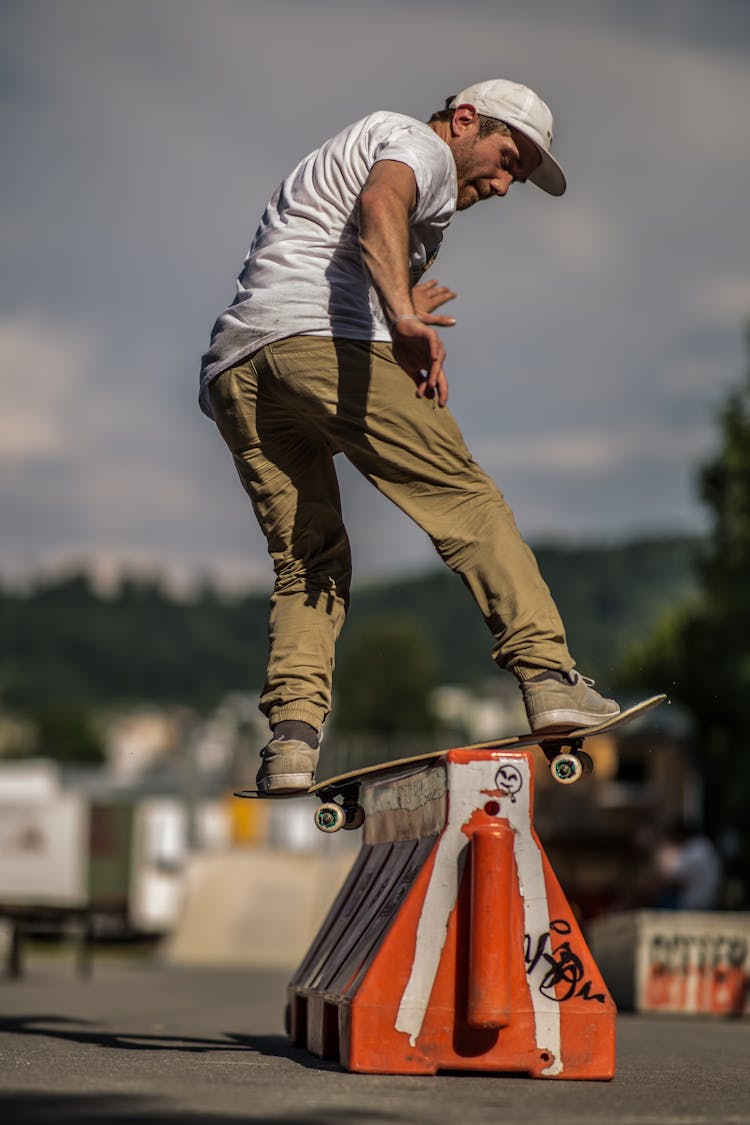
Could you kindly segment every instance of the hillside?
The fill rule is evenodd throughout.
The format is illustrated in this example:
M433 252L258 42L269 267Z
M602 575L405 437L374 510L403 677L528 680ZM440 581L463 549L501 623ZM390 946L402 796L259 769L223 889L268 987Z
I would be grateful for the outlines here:
M40 583L26 591L0 590L0 701L5 709L23 711L61 702L100 705L138 701L185 702L205 709L229 690L260 688L265 663L267 594L255 592L231 597L207 587L188 600L172 596L157 582L123 580L112 596L99 595L84 574L62 580ZM669 538L598 547L538 546L540 567L560 606L578 665L612 687L618 661L627 643L644 635L658 615L692 590L694 567L700 544L693 538ZM406 615L418 621L435 648L442 681L472 683L492 675L491 638L458 577L438 569L404 581L387 581L355 589L346 635L371 617Z
M642 638L654 621L668 608L692 592L700 541L677 537L600 547L536 546L535 551L543 576L552 590L566 625L570 647L580 667L611 684L623 651L629 642ZM448 682L473 682L492 673L489 655L493 642L461 581L451 574L440 569L408 582L383 584L358 591L351 604L349 628L365 617L402 612L418 618L440 656L441 679Z

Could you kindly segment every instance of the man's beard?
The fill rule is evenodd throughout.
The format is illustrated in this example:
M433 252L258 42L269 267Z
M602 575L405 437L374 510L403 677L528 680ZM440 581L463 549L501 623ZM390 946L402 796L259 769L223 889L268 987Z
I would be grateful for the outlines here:
M471 207L484 198L473 185L466 185L459 195L456 206L456 211L462 211Z

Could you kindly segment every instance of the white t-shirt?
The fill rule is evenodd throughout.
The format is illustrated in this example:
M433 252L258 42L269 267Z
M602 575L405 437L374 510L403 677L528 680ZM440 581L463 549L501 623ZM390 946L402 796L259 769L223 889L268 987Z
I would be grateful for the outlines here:
M215 323L208 352L203 356L200 383L200 405L211 416L208 386L214 377L272 341L298 334L389 342L390 336L378 294L362 261L358 238L358 198L375 162L390 159L409 165L417 179L418 199L410 220L410 263L413 285L434 258L457 205L456 165L449 147L429 126L410 117L388 112L376 112L350 126L305 158L277 189L266 208L239 277L235 299Z

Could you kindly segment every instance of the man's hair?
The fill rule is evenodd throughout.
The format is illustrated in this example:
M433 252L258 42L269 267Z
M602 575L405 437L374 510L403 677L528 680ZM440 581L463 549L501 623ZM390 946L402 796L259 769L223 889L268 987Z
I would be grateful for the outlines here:
M481 138L496 133L510 135L510 128L503 121L478 113L479 131L478 136ZM445 108L433 113L429 119L428 124L439 122L450 122L456 109L449 107L455 96L451 95L446 99Z

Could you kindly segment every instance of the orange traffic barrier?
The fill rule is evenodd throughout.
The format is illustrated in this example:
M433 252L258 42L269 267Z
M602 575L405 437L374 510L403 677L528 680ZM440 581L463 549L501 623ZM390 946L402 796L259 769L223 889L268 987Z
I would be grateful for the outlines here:
M545 1078L610 1079L615 1069L615 1007L533 828L533 752L455 750L411 774L378 779L364 785L361 796L366 812L362 847L352 870L289 987L289 1030L294 1043L357 1072L434 1074L440 1069L518 1072Z

